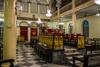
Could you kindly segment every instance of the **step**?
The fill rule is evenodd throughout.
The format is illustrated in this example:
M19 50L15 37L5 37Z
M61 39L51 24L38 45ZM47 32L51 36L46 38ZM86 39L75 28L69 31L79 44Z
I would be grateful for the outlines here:
M79 61L76 61L75 64L80 67L83 67L83 63ZM69 63L73 65L73 61L69 61Z
M81 66L83 63L79 61L75 61L76 64ZM73 61L69 61L70 64L73 64Z
M72 56L68 57L65 58L68 60L72 60ZM81 58L84 56L81 55L79 55L75 57Z
M70 52L77 51L77 49L73 48L67 49L66 47L65 52Z
M78 52L72 52L70 53L65 53L64 52L65 56L70 56L73 55L71 56L76 55L80 55L82 53Z

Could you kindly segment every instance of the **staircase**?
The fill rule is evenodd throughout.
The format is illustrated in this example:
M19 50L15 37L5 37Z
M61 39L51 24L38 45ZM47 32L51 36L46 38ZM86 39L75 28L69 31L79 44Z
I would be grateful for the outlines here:
M66 46L64 55L65 57L65 62L72 64L73 64L73 58L71 57L76 56L79 58L82 58L83 57L82 53L77 50L76 48L71 47L67 47ZM76 61L76 63L81 63L78 61Z

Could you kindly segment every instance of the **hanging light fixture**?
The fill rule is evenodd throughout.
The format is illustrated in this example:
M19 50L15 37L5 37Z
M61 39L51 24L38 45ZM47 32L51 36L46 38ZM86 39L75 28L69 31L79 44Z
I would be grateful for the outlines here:
M100 0L94 0L95 3L99 5L100 5Z
M39 16L37 23L39 24L43 23L40 18Z
M51 17L52 16L50 8L49 10L48 8L46 16Z
M50 8L51 8L48 4L48 8L46 16L49 17L51 17L52 16Z

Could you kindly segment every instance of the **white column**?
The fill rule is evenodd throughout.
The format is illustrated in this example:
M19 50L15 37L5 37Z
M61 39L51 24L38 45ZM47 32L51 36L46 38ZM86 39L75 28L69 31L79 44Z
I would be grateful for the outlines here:
M28 42L30 42L30 36L31 32L30 27L28 27Z
M73 11L72 16L72 22L73 26L72 33L75 34L76 34L76 19L75 6L75 0L72 0L72 7Z
M15 9L15 4L16 0L4 0L4 8L5 6L4 11L4 31L3 35L4 33L3 40L3 57L4 61L6 59L14 59L16 63L16 50L17 36L16 38L17 32L16 24L15 20L16 22Z

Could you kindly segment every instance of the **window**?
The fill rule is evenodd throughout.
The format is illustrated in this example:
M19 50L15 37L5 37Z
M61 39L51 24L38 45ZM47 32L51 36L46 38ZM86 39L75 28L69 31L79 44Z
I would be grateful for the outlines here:
M31 10L30 8L31 13L38 13L38 5L34 3L31 4Z
M84 36L89 37L89 22L86 20L84 20L83 23L83 35L86 35Z
M43 5L41 5L40 8L40 13L42 14L46 14L47 12L47 6Z
M22 7L23 7L22 10L24 12L28 12L29 6L28 5L30 4L26 3L21 3Z
M69 34L72 34L73 24L71 22L69 25Z

